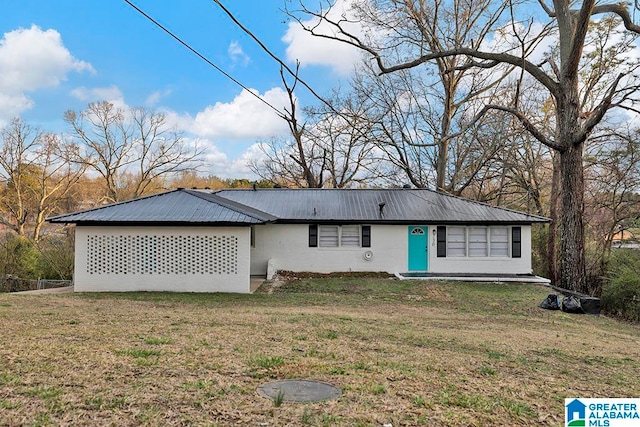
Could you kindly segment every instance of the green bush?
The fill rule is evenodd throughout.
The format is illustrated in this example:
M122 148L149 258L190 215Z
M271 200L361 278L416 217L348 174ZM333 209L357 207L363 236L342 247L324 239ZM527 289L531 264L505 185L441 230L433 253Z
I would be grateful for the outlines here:
M35 245L28 239L22 236L6 234L0 242L0 274L5 275L11 275L26 279L38 279L38 272L39 252Z
M46 240L42 240L37 246L26 237L9 233L0 236L0 292L12 292L35 289L35 280L41 278L58 280L63 279L71 279L73 274L73 264L74 258L73 239L62 236L49 236Z
M74 243L72 238L64 237L50 237L45 240L40 242L38 246L40 251L38 264L39 278L43 278L57 280L68 280L72 279L74 266Z
M604 283L601 301L603 310L612 315L636 322L640 322L640 252L632 250L624 250L620 249L612 252L608 265L607 272Z

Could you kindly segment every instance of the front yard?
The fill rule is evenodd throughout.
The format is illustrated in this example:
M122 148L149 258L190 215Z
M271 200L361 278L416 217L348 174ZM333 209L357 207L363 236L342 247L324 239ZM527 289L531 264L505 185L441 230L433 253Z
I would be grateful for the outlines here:
M430 426L507 425L558 426L564 422L564 397L640 397L640 327L606 318L547 311L537 308L550 289L531 285L451 283L362 278L338 279L300 279L266 294L242 295L169 294L165 293L13 295L0 294L1 343L0 348L0 425L304 425L426 425ZM338 400L307 404L279 402L258 396L256 388L267 381L292 378L330 382L343 390Z

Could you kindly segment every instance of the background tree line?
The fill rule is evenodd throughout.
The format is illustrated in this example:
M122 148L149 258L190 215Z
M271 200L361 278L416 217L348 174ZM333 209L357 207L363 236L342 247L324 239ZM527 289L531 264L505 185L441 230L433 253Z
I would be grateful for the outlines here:
M306 28L312 34L349 43L365 53L364 60L347 87L339 88L316 105L300 106L295 93L299 83L297 72L280 74L290 102L281 117L289 123L290 135L259 141L263 156L248 165L263 185L309 187L400 186L410 184L553 218L551 226L536 229L534 261L536 273L551 277L555 284L593 294L601 294L615 234L638 228L640 179L639 130L632 123L638 90L637 28L626 5L586 2L532 2L540 9L532 16L533 5L492 0L468 1L355 0L348 14L331 14L332 1L319 11L301 7L288 15L304 26L308 16L333 28L330 36L317 32L319 25ZM50 214L124 200L176 186L217 188L253 184L245 180L228 181L199 175L203 149L171 127L162 114L137 108L123 110L105 102L90 104L85 111L64 113L70 131L66 136L45 134L16 118L2 131L1 222L15 233L38 245L41 241L43 220ZM354 22L366 29L361 34L349 31Z

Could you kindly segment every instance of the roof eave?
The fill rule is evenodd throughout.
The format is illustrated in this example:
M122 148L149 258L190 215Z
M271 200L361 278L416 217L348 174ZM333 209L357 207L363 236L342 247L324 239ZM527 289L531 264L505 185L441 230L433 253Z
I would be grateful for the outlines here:
M182 226L180 227L187 226L195 227L202 226L206 227L211 226L225 226L248 227L254 225L264 224L264 222L231 222L227 221L213 222L174 221L61 221L57 223L74 224L77 226Z

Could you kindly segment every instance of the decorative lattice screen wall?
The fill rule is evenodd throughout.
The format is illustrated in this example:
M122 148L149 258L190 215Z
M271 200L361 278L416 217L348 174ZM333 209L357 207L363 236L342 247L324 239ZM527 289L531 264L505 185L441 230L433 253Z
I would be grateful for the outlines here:
M177 236L169 235L161 236L129 235L88 235L87 250L87 273L94 274L237 274L238 239L234 236Z

